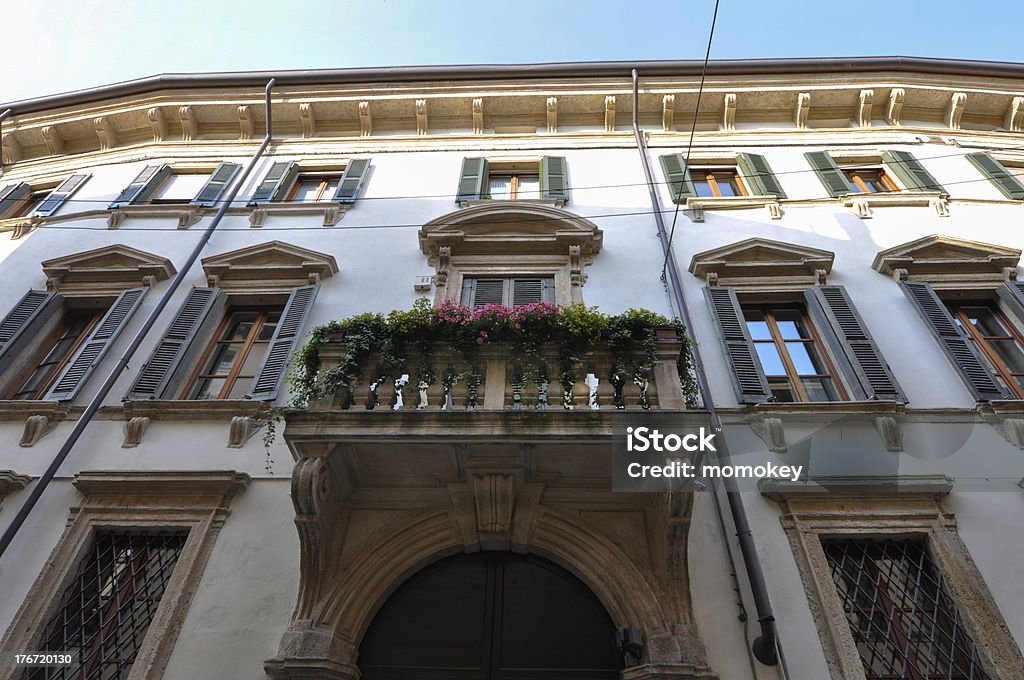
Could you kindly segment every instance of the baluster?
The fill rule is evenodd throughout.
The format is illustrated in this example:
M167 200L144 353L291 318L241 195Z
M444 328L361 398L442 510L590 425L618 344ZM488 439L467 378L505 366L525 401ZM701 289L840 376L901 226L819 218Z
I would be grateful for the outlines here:
M591 410L599 410L598 390L600 385L600 381L594 373L588 373L584 381L588 389L588 403Z
M418 384L419 401L416 407L417 410L423 410L427 408L429 404L428 397L428 389L430 384L424 380L420 380Z
M402 409L404 405L404 399L403 390L409 381L409 374L405 374L395 379L394 384L395 391L394 394L394 402L391 410L397 411Z
M445 373L442 383L443 395L442 410L446 411L450 411L454 409L453 391L454 387L459 381L459 374L455 372L454 368L449 366Z
M370 384L367 397L366 406L366 410L372 410L380 405L380 400L379 389L385 381L387 377L382 371L378 378L372 382Z
M537 388L537 399L535 407L538 410L545 410L549 409L548 396L549 383L546 377L540 376L534 381Z
M521 410L522 406L522 391L525 384L525 378L520 368L516 368L514 371L511 383L512 387L512 410Z
M472 369L467 377L467 403L466 410L470 411L475 410L478 404L478 391L482 381L482 377L478 369Z
M626 408L626 405L623 391L625 383L625 375L621 370L617 370L610 376L609 381L613 389L613 397L612 402L615 409L621 410Z
M650 403L647 396L647 392L649 385L649 381L646 375L638 371L634 372L633 380L634 384L639 388L639 399L638 403L640 407L645 410L650 409Z

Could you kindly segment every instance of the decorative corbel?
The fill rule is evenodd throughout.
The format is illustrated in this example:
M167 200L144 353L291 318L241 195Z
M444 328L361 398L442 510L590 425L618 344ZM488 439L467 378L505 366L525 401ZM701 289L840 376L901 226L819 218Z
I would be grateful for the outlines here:
M871 127L872 115L873 90L866 89L859 92L858 103L857 120L860 127Z
M206 278L207 286L211 288L215 288L219 287L220 276L216 274L207 274Z
M708 272L705 277L708 287L717 287L719 280L719 274L716 272Z
M23 158L23 151L20 143L13 133L4 133L2 139L2 143L7 163L15 163L20 162Z
M26 420L22 436L19 445L22 447L31 447L56 427L56 421L52 421L47 415L30 415Z
M154 287L158 282L158 278L154 275L150 274L143 276L141 282L143 287Z
M795 114L795 124L798 129L807 129L807 121L809 116L811 93L808 92L798 93Z
M1004 267L1002 271L1004 281L1008 282L1017 281L1018 277L1018 271L1016 267Z
M192 106L187 105L179 107L178 111L181 124L183 141L192 141L198 139L198 121Z
M46 287L48 291L55 292L59 292L60 287L62 282L59 277L48 277L46 281Z
M662 123L663 131L670 131L674 130L674 113L676 101L676 96L673 94L668 94L663 96L662 107Z
M824 269L814 269L815 285L820 286L827 285L827 276L828 272Z
M764 441L770 451L774 453L785 453L788 449L785 437L783 421L779 418L767 418L752 420L751 427L755 434Z
M1008 418L1003 420L1002 425L1002 432L1005 438L1020 449L1024 449L1024 419L1014 418Z
M239 121L240 135L239 139L243 141L247 141L251 140L254 134L254 125L251 108L247 105L239 105L237 110Z
M558 129L558 101L557 97L548 97L546 100L546 117L547 133L557 133Z
M302 131L303 138L313 138L316 134L316 126L315 115L312 104L307 102L299 103L299 115Z
M358 113L360 124L360 136L367 137L372 135L372 116L369 101L360 101L358 104Z
M154 107L147 110L147 115L153 136L153 142L161 142L165 140L167 136L167 124L162 109L158 107Z
M769 212L771 219L776 220L781 219L783 215L781 204L777 202L767 202L766 206Z
M339 222L343 215L340 205L334 204L332 205L328 205L324 210L324 215L323 226L328 227L334 226Z
M471 103L472 107L473 130L473 134L479 135L483 134L484 129L483 116L483 98L474 98Z
M202 211L197 209L183 210L178 215L178 220L177 229L187 229L189 228L201 220L202 215Z
M605 105L604 124L606 132L614 132L616 123L616 97L613 95L609 95L605 97Z
M117 209L113 209L109 211L107 219L107 225L109 229L117 229L123 223L127 216L124 212Z
M308 285L319 285L321 282L321 276L319 272L310 272L307 277L307 281Z
M267 212L265 208L254 208L249 216L250 226L252 228L261 228L267 215Z
M1004 128L1010 131L1016 132L1020 132L1024 131L1024 96L1013 96L1007 110L1004 124Z
M852 210L855 215L863 219L871 219L872 214L868 200L856 198L852 200L851 205Z
M728 93L724 95L723 114L723 129L727 131L731 131L735 130L735 122L737 99L736 93Z
M892 277L896 282L904 281L908 280L909 276L909 271L905 268L894 268L892 272Z
M60 134L59 130L54 126L44 126L41 131L47 148L50 155L62 155L64 152L64 141Z
M892 88L889 93L889 97L886 117L889 124L895 126L901 125L901 119L902 109L905 97L905 90L902 88Z
M426 99L417 99L415 102L415 106L417 126L417 135L428 135L428 103Z
M94 119L95 128L99 142L101 151L108 150L117 146L118 142L117 134L108 118L103 115Z
M581 245L569 245L570 278L571 285L575 287L582 287L586 281L586 277L582 270L581 253Z
M691 221L696 223L703 222L705 218L704 213L704 207L703 203L692 201L688 201L686 210L685 211Z
M967 99L967 94L963 92L952 93L947 110L946 121L948 127L955 130L960 129L962 116L966 107Z
M7 469L5 470L0 470L0 497L25 488L32 480L31 476L16 473L12 470Z
M434 279L434 284L439 288L446 286L448 275L450 270L451 250L451 246L440 246L438 249L438 257L437 270Z
M898 422L892 416L879 416L874 419L875 426L888 452L899 452L903 451L903 432Z
M950 216L948 199L944 197L934 197L929 202L930 204L940 217L948 217Z
M230 424L227 448L242 448L253 435L262 428L263 422L248 416L234 416Z
M123 425L123 437L122 448L135 448L140 444L151 421L149 417L136 416L132 418Z
M13 231L10 232L11 236L11 240L17 240L35 230L42 222L42 218L38 216L31 216L13 225Z

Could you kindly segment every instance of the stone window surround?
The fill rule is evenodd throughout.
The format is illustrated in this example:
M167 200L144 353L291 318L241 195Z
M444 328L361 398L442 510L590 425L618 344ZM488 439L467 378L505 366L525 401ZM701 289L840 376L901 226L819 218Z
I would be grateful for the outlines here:
M68 526L54 548L18 610L0 645L4 649L34 649L65 589L98 530L188 529L188 537L132 667L132 679L161 678L219 532L230 513L228 507L232 498L249 486L250 476L235 471L181 472L87 471L76 474L73 484L83 496L81 504L70 509ZM0 679L13 680L17 669L11 667Z
M779 482L761 485L762 494L780 504L780 520L789 540L819 634L831 676L837 680L865 680L865 673L821 543L821 538L917 537L925 540L927 549L964 621L971 639L975 642L985 669L995 678L1024 678L1024 673L1003 675L1008 669L1024 669L1024 661L998 608L967 548L957 533L955 516L943 510L941 500L952 488L951 480L942 476L887 480L891 486L877 479L822 480L832 492L810 483Z

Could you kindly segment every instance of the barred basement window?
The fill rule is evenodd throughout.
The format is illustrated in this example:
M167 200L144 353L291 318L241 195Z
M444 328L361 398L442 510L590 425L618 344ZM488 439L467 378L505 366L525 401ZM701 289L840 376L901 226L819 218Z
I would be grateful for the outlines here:
M82 558L77 573L64 592L57 610L46 627L39 650L71 652L74 660L72 666L57 668L34 667L26 670L22 680L61 680L86 677L91 680L115 680L128 677L186 540L187 532L168 531L137 533L97 532L92 550Z
M822 545L862 662L867 680L986 680L990 677L982 668L975 646L964 627L964 623L927 551L924 540L822 539Z

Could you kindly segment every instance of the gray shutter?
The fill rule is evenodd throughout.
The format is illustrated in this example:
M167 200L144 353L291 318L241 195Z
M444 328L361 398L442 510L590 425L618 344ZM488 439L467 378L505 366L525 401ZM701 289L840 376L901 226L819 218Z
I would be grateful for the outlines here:
M117 197L108 208L113 208L145 201L172 172L167 165L153 165L145 167L142 171Z
M31 192L31 186L22 182L4 186L0 191L0 218L13 211L18 207L22 205L22 200L26 198Z
M946 193L944 189L935 179L911 153L904 151L884 151L883 160L887 167L898 176L908 191L938 191Z
M540 186L542 198L568 201L567 163L565 157L554 157L546 156L541 158L540 169Z
M1012 200L1024 200L1024 184L1013 175L1008 169L987 153L967 153L966 158L980 171L1008 198Z
M1024 282L1013 281L1005 283L998 287L996 291L1000 299L1003 301L1018 320L1024 321Z
M973 342L961 332L951 314L928 283L903 281L899 284L922 318L929 327L975 397L979 401L995 400L1007 398L1008 394L996 381L975 347Z
M191 202L192 205L207 207L215 206L241 168L239 164L223 162L218 166L202 189Z
M469 200L477 200L483 198L487 192L485 191L488 172L488 161L483 158L464 158L456 198L457 203Z
M56 293L40 290L29 290L0 323L0 373L15 360L21 348L34 339L33 330L37 323L43 321L59 307L63 298Z
M355 203L361 187L368 174L370 166L370 159L357 159L350 161L339 181L338 187L332 200L344 204L350 204Z
M815 286L805 291L809 310L823 317L818 325L825 330L831 329L832 333L824 333L835 355L845 357L852 372L850 383L860 388L862 398L905 402L905 398L894 376L844 287L839 285Z
M660 160L670 194L674 203L684 203L687 198L696 196L696 192L691 180L689 168L685 168L685 160L681 154L661 155Z
M246 398L268 401L273 401L277 397L281 380L289 364L289 360L301 337L302 328L315 299L319 285L310 285L293 289L269 344L261 366L257 372Z
M224 297L218 288L193 288L165 332L126 395L125 400L158 399L166 396L168 386L203 324L211 316L211 311Z
M74 174L63 182L57 187L37 206L33 212L34 215L43 217L50 216L92 176L89 174Z
M474 308L490 304L500 305L505 303L505 289L508 279L494 278L468 278L463 279L462 304Z
M804 155L826 189L832 197L839 197L852 192L848 179L843 171L838 166L827 152L806 152Z
M66 401L74 399L78 392L127 324L140 304L148 288L141 287L126 290L122 292L75 354L48 392L44 399Z
M280 201L297 176L298 170L294 162L276 162L271 165L270 169L253 194L248 204L250 206L273 201Z
M741 174L753 195L773 195L783 200L786 195L766 159L763 155L743 153L737 153L737 164Z
M542 301L553 302L554 284L553 278L518 278L511 280L511 306L519 306L537 303Z
M705 296L719 330L731 371L737 396L740 403L762 403L768 401L772 396L768 383L749 334L737 296L732 288L722 287L705 287Z

